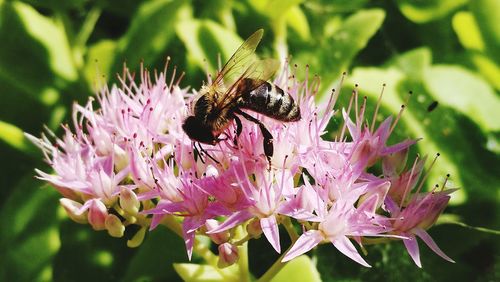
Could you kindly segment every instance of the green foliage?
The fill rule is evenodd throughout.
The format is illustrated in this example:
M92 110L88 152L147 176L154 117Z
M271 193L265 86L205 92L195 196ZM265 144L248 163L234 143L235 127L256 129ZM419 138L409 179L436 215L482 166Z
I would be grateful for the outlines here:
M141 62L149 69L163 69L167 55L186 75L181 86L199 88L207 68L212 74L219 66L218 53L224 63L243 39L259 28L265 28L265 35L257 53L266 57L282 58L290 54L292 64L298 64L297 75L303 76L305 64L322 79L318 100L325 100L345 70L348 74L339 103L344 106L355 83L359 85L360 93L367 96L369 105L374 105L382 88L386 84L381 110L382 114L396 114L411 90L414 94L395 132L398 137L424 138L417 147L418 154L442 153L427 182L426 188L442 182L445 174L451 173L450 185L461 189L453 194L452 205L447 212L468 225L443 224L431 230L432 235L443 250L456 260L456 264L446 263L420 243L424 268L419 270L411 261L401 244L366 246L371 269L363 268L346 258L331 246L322 246L310 254L312 258L302 257L284 267L276 277L276 281L317 281L318 275L325 281L400 281L401 276L415 281L500 280L500 257L497 233L466 226L478 226L496 230L500 228L499 198L500 74L500 2L496 0L396 1L338 0L293 1L229 0L205 1L198 0L100 1L82 0L0 1L0 92L2 103L0 110L0 148L1 164L0 217L5 225L0 228L0 281L149 281L185 279L220 278L220 273L205 265L187 263L182 240L162 228L148 234L139 249L127 249L125 239L115 239L102 232L68 221L58 203L59 193L32 178L34 167L44 168L39 154L25 139L23 131L38 135L44 123L53 130L60 130L59 123L71 121L69 109L74 100L83 102L105 83L116 83L116 73L122 71L124 61L130 69L138 70ZM261 260L251 261L250 269L257 279L262 273ZM273 255L266 244L260 244L252 252L268 256ZM435 100L440 104L429 113L427 107Z

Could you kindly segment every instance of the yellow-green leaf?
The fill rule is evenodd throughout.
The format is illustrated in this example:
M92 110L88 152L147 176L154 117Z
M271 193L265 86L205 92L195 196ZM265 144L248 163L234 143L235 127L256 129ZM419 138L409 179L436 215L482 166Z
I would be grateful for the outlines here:
M322 281L319 273L315 266L309 257L305 255L302 255L287 263L278 273L271 281L274 282L300 282L304 281L317 282Z

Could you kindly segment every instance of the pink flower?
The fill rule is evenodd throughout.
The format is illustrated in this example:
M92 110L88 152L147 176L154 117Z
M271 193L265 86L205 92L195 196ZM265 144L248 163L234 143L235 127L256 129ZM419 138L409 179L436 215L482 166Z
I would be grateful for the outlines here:
M375 129L375 123L368 124L365 117L366 99L358 109L356 91L347 110L342 110L342 118L345 123L341 133L332 139L327 133L327 125L337 112L334 108L338 96L333 93L327 103L315 104L318 80L299 82L286 68L274 82L293 97L300 108L302 118L295 122L284 123L251 111L245 112L260 120L273 136L274 153L269 163L262 146L263 140L261 127L242 118L242 132L236 140L236 125L231 123L222 134L226 139L214 145L199 144L189 139L182 129L183 122L190 112L189 105L198 93L181 89L175 79L165 82L165 74L160 73L153 82L145 70L140 71L140 83L136 83L132 74L126 71L119 87L105 88L83 105L73 105L72 125L63 125L64 135L59 139L50 131L39 139L27 135L40 148L54 173L37 171L38 177L54 186L62 195L61 204L75 222L90 224L94 230L107 230L111 236L121 237L129 224L139 224L141 232L128 244L135 247L142 241L145 232L165 223L166 216L180 223L188 257L192 256L196 235L207 235L218 245L220 267L227 266L238 260L238 245L263 234L275 251L281 252L279 225L284 224L294 242L282 261L288 261L310 250L319 244L328 242L345 255L363 266L370 266L359 254L351 239L361 245L365 238L374 236L402 239L414 261L421 266L415 237L419 237L437 253L450 261L435 244L426 232L446 206L449 199L449 192L425 193L414 191L423 167L423 160L415 163L410 170L404 170L408 149L416 141L408 140L388 146L387 141L396 123L389 117ZM382 163L383 175L375 175L370 168ZM302 225L302 234L294 234L290 224ZM354 103L354 118L348 117ZM235 233L248 232L238 237Z
M343 198L339 199L328 209L318 190L315 209L314 210L318 215L319 224L317 229L311 229L303 233L298 239L282 260L284 262L288 261L310 250L319 244L325 241L330 242L341 252L345 255L364 266L370 267L370 265L361 257L348 237L373 236L378 236L387 231L386 227L378 222L374 212L380 199L376 193L365 201L357 208L351 205L360 197L356 192L350 193L346 193Z
M278 209L282 200L283 185L287 179L292 176L282 169L281 182L275 182L276 175L269 173L264 169L258 167L256 173L254 173L255 181L250 181L248 177L248 172L244 164L240 166L237 165L233 167L236 178L246 198L250 200L250 204L245 204L240 206L240 210L235 212L225 220L223 224L207 233L216 233L224 231L234 227L250 219L255 217L259 218L261 227L264 234L275 250L280 254L281 248L280 244L277 217L279 211Z
M343 115L348 129L353 140L350 155L351 162L356 163L357 166L364 167L372 166L380 157L399 152L406 149L417 141L413 140L407 140L391 146L387 146L386 143L395 124L392 123L392 116L383 121L377 130L373 132L369 127L369 125L363 122L365 106L362 108L360 115L356 117L356 123L352 122L347 113L344 110Z
M166 214L177 215L185 218L182 225L184 238L189 259L191 259L195 233L197 229L205 225L206 221L215 217L228 214L228 211L218 203L209 201L208 196L205 192L198 188L204 180L193 180L189 174L185 174L181 176L181 185L180 190L181 196L181 200L177 202L173 202L166 200L160 201L156 207L145 212L149 214L153 214L153 219L151 225L151 229L155 228Z
M401 235L410 238L403 241L408 252L415 263L418 267L422 267L420 260L420 256L416 237L418 237L437 254L447 261L455 262L450 258L441 250L430 236L425 230L431 227L435 222L446 206L450 198L449 194L455 190L450 190L439 192L432 192L420 194L414 194L411 201L401 210L392 199L386 197L386 204L391 215L395 220L393 224L393 234Z

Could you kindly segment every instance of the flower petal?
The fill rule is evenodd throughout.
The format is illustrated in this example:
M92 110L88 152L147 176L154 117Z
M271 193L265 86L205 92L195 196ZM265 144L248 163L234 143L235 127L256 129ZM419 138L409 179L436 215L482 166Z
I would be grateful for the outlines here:
M417 142L419 140L413 140L409 139L394 145L386 147L387 148L382 149L381 154L382 155L386 155L399 152L405 149L406 149Z
M455 261L446 255L437 245L428 233L424 230L419 228L416 228L412 231L425 242L427 246L433 250L436 254L440 256L444 259L450 262L455 263Z
M228 230L234 227L240 223L245 221L253 216L250 212L246 211L241 211L235 213L229 217L220 225L218 227L207 232L207 234L213 234Z
M292 247L286 254L282 260L284 262L291 260L294 258L307 252L316 246L324 239L320 231L314 230L309 230L301 235L297 240Z
M267 239L278 253L281 253L281 249L280 245L279 236L278 224L277 223L276 218L273 214L267 218L261 218L260 220L260 224L263 232Z
M341 236L336 239L332 240L331 239L332 244L341 252L353 260L366 267L371 267L360 255L353 244L352 243L346 236Z
M412 235L408 235L409 238L405 240L403 240L403 242L410 256L418 267L420 268L422 267L420 259L418 244L416 238Z

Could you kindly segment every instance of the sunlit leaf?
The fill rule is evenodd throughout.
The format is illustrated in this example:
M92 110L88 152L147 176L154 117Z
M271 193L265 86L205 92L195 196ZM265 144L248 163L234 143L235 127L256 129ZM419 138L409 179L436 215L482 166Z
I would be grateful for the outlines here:
M453 17L452 23L454 30L458 36L461 44L467 49L482 51L484 51L484 47L485 48L483 39L476 21L473 15L469 12L457 12Z
M500 77L500 67L493 58L488 57L488 52L485 52L485 43L476 20L472 13L468 12L458 12L453 18L453 28L463 46L472 52L470 53L471 60L482 75L498 90L500 90L500 80L497 78Z
M233 275L228 277L226 269L219 270L212 266L208 265L197 264L187 263L175 263L174 266L175 270L184 281L193 282L200 282L223 281L241 281L238 277Z
M333 87L336 80L348 67L355 55L366 46L371 37L375 34L380 27L385 17L385 11L377 9L362 10L354 14L346 19L332 37L327 39L325 48L321 48L321 54L316 62L318 66L324 65L320 72L322 80L322 84L320 90L320 95L328 94ZM321 62L328 62L323 64Z
M73 64L69 45L63 29L48 18L38 13L34 8L20 2L1 1L0 6L0 40L2 44L0 51L0 80L13 85L20 91L48 105L55 103L59 94L57 89L63 87L68 83L77 79L77 73Z
M174 35L174 29L177 19L177 14L186 2L185 1L159 0L155 0L146 2L141 6L133 18L129 28L125 34L119 41L117 47L117 52L112 70L112 73L120 72L125 61L130 69L136 69L139 64L143 61L145 65L149 66L154 64L156 60L161 59L162 55L166 57L164 52Z
M30 142L26 139L22 130L14 125L8 123L0 120L0 140L17 149L25 153L29 153L33 151L33 147Z
M308 256L303 255L296 258L291 261L284 267L278 273L272 280L274 282L291 282L298 281L296 282L305 281L321 281L320 275L316 267Z
M460 112L467 115L486 131L491 131L500 130L500 112L497 110L500 109L500 100L488 84L478 76L463 68L458 66L444 65L436 65L427 70L424 82L430 93L444 104L455 109Z
M500 1L496 0L474 0L470 2L471 10L474 14L480 30L483 37L488 48L496 62L500 64L500 26L499 22L500 14Z
M286 17L287 25L299 35L301 40L305 41L310 40L310 35L311 37L309 24L306 16L302 10L299 6L295 6L290 8L286 14Z
M90 83L89 87L95 90L99 89L108 81L111 74L111 69L114 62L114 55L116 51L116 42L112 40L102 40L89 47L88 50L87 59L85 65L85 70L86 80Z
M217 58L219 53L221 56L221 64L225 63L236 50L243 41L237 34L214 22L209 20L190 20L177 25L177 33L179 37L183 42L188 51L189 58L197 67L204 69L208 66L210 72L213 73L219 66Z
M402 72L394 68L383 70L375 68L355 68L349 79L351 86L355 83L360 83L361 95L366 95L375 102L380 93L382 84L386 83L382 105L390 111L395 117L404 101L404 96L410 89L400 90L400 87L407 77ZM434 134L430 135L427 129L428 127L420 116L415 115L413 111L407 110L404 114L398 126L403 128L410 133L410 138L424 138L418 143L418 147L432 158L436 153L441 152L439 160L434 166L430 174L428 183L442 183L445 175L448 174L454 175L454 187L464 187L459 177L461 169L460 165L454 162L449 155L442 153L441 145L436 142ZM455 204L461 203L465 200L465 196L463 189L452 194L452 202ZM428 97L427 103L433 102ZM435 128L440 128L437 124Z
M423 77L427 68L431 65L432 59L431 49L424 47L421 48L415 49L404 53L398 56L395 56L389 64L393 65L398 68L406 74L410 79L417 80L421 80Z
M447 15L461 6L468 2L467 0L428 0L424 1L412 0L398 0L397 3L402 13L409 19L417 23L423 23L439 19Z
M256 10L265 15L271 19L277 19L284 16L287 11L291 8L299 4L305 0L272 0L268 1L258 0L251 0L250 3Z
M500 66L493 60L485 55L481 54L472 54L471 59L474 64L482 75L486 78L491 85L496 88L496 90L500 91L500 80L498 79L500 76Z

